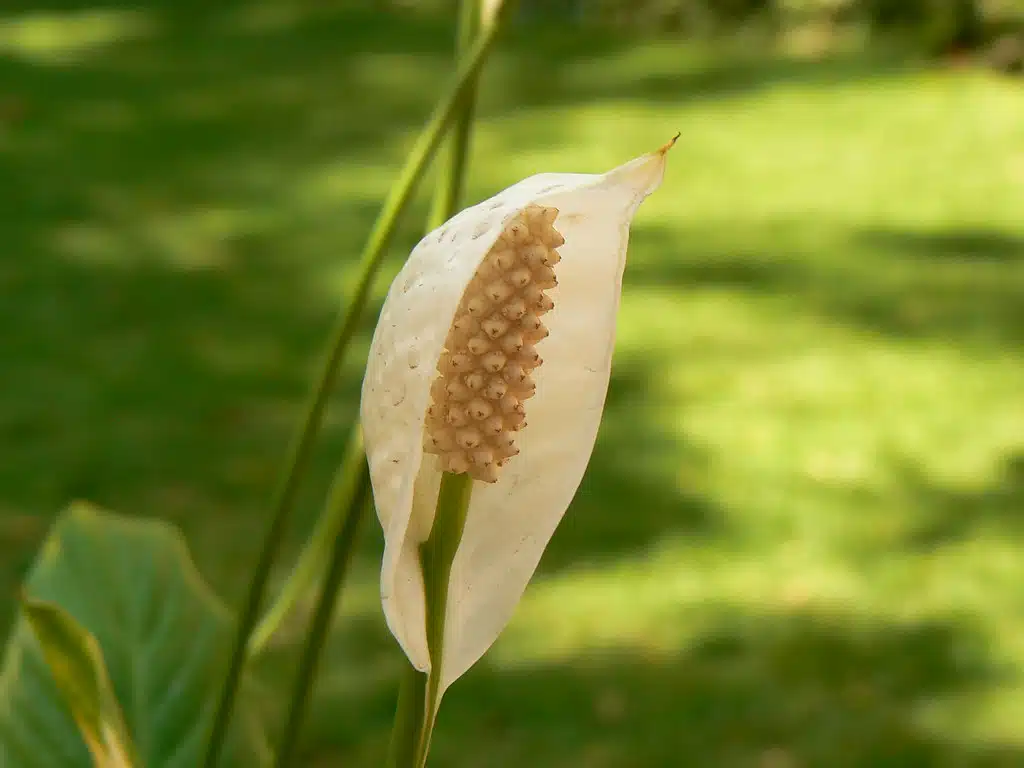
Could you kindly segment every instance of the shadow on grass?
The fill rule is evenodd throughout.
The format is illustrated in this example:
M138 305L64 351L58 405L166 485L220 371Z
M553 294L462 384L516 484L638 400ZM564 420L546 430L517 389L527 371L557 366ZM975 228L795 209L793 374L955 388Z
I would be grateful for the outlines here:
M220 242L226 260L238 259L238 269L178 270L151 259L139 248L130 267L105 269L67 262L11 270L9 264L0 266L17 298L0 306L0 322L20 332L0 341L5 367L4 400L0 402L0 436L11 457L0 468L3 519L0 542L5 552L1 587L10 598L52 519L72 499L86 499L125 514L156 515L183 527L204 570L219 587L234 595L256 548L271 489L308 389L308 383L334 311L331 299L306 282L310 274L290 263L285 249L251 240ZM307 521L318 508L318 496L344 440L345 420L327 425L326 445L303 503ZM338 406L350 413L359 382L349 375L339 389Z
M909 543L912 548L925 550L956 543L964 539L981 534L1019 537L1024 535L1024 453L1016 453L1005 457L996 480L986 487L976 490L952 489L938 485L913 467L904 467L901 483L914 505L920 510L921 523L908 535Z
M657 254L630 265L626 279L636 286L658 287L673 285L683 292L726 289L802 308L831 323L909 339L930 339L956 344L1014 348L1024 342L1024 238L996 230L956 229L929 233L875 230L849 232L848 237L820 243L818 251L792 239L789 227L780 224L776 228L746 234L750 238L738 241L723 229L691 233L652 229L645 233L645 253ZM778 250L765 251L765 242L778 242Z
M1024 261L1024 237L1013 236L1000 232L982 229L962 229L946 232L933 232L866 231L859 233L858 240L869 248L893 254L900 254L904 257L938 261L1012 263Z
M567 766L675 766L684 755L687 765L727 767L925 766L1006 767L1024 764L1024 751L1014 747L958 741L920 725L923 711L945 703L960 704L1006 677L984 660L984 643L965 626L942 622L882 624L840 615L807 612L754 617L728 612L711 621L677 652L614 652L549 664L494 668L484 662L455 684L445 697L431 763L440 766ZM361 696L329 697L318 710L332 713L331 721L316 716L310 731L308 760L356 757L371 764L382 752L394 694L394 679L378 682Z
M679 404L659 402L659 394L651 392L657 373L651 364L630 360L614 367L598 442L580 488L543 557L540 571L544 573L610 557L642 553L668 536L704 537L722 534L722 519L701 486L707 459L697 447L685 442L664 420L664 415Z

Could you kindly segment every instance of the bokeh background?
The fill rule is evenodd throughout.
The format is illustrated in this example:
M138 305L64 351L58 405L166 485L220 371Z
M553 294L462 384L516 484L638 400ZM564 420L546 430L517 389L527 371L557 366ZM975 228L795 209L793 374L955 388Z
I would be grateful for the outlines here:
M525 1L485 72L467 196L473 203L536 171L602 171L682 133L662 189L643 206L634 228L608 409L590 471L509 631L444 700L433 766L695 766L777 768L864 766L1024 766L1024 78L1013 76L1023 43L1012 32L1024 9L1019 2L804 0L576 2ZM265 523L269 494L330 324L352 280L355 256L408 147L451 71L454 12L446 3L321 0L4 0L0 19L0 625L10 626L16 588L54 516L72 499L87 499L120 512L169 519L184 530L202 572L227 600L240 598ZM379 765L390 726L400 659L381 618L376 581L382 537L368 524L321 676L303 751L307 766ZM371 325L369 317L335 400L325 440L275 583L311 528L353 414ZM302 628L301 615L281 634L259 672L270 694L286 683ZM403 226L384 273L391 276L422 232L428 188ZM375 290L375 312L390 276Z

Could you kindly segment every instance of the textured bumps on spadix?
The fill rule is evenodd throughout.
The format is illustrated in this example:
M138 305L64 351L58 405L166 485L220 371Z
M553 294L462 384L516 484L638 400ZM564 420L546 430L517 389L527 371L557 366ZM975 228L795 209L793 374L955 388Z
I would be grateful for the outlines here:
M535 346L549 334L540 317L554 308L554 302L545 292L557 285L554 267L560 260L557 248L565 242L553 225L558 213L556 208L530 205L509 221L467 286L448 333L431 390L424 430L424 451L440 455L442 469L455 474L468 473L475 479L495 483L502 467L519 452L513 434L526 426L525 402L537 392L531 374L544 362Z

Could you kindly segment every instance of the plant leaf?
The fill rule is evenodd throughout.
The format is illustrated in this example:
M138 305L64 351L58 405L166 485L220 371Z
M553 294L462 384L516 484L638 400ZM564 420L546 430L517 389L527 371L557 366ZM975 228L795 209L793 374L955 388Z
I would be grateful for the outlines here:
M130 768L134 762L129 756L130 748L122 716L110 683L99 646L94 637L57 605L27 598L23 603L24 615L36 638L56 684L91 753L96 768Z
M230 614L197 573L180 533L164 522L120 517L77 503L60 518L44 544L25 587L32 600L55 603L95 638L141 768L192 768L200 762L231 637L232 622ZM0 675L0 765L4 768L93 768L89 750L61 697L29 619L21 617L10 640ZM271 762L267 740L257 716L251 682L237 712L221 768L260 768Z

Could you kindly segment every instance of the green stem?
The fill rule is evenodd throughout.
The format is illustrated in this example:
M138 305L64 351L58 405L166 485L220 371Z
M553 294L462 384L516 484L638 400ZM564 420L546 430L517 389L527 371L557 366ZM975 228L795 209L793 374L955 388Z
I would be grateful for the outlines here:
M426 230L431 231L440 226L457 212L464 187L475 109L479 73L477 73L462 93L449 132L445 149L446 156L440 166L439 175ZM462 0L456 39L456 54L461 57L470 47L477 33L481 14L481 0Z
M370 495L370 483L368 467L365 458L358 462L353 462L345 481L339 484L349 488L348 495L340 494L334 500L346 513L344 517L345 522L335 541L335 545L299 664L285 726L276 755L275 768L287 768L292 764L302 726L312 693L314 678L331 625L341 586L351 561L358 530ZM327 516L341 517L333 510L328 509Z
M446 614L452 566L463 534L472 491L472 478L467 474L453 474L445 472L442 477L433 525L428 540L420 547L426 595L427 638L431 669L427 681L424 713L417 754L416 768L425 767L441 695L440 689Z
M290 613L323 572L331 554L333 544L343 523L349 519L343 514L347 509L349 515L362 513L364 506L350 508L346 506L345 500L352 498L359 474L352 469L365 461L364 448L361 429L358 424L353 427L341 464L335 475L325 509L288 578L271 607L260 621L249 638L248 652L250 657L256 656L262 651Z
M431 533L420 549L426 600L426 630L431 669L430 674L420 673L408 662L404 668L386 765L387 768L421 768L425 766L440 698L440 673L442 664L445 621L452 565L462 537L472 491L472 479L466 474L456 475L445 472L442 476Z
M403 668L395 717L385 768L410 768L414 765L424 718L424 710L428 676L415 668L410 663L406 663Z
M392 187L365 246L358 268L360 276L346 311L342 313L331 335L327 353L301 427L291 450L283 480L275 496L271 518L253 576L239 617L232 649L202 764L204 768L217 767L233 709L253 627L256 623L270 571L284 533L287 520L295 504L299 481L309 462L315 437L318 431L344 355L368 298L373 281L399 217L408 204L419 181L444 135L444 131L458 104L460 95L482 65L501 25L496 23L482 33L459 65L455 79L449 86L414 145L398 178Z

